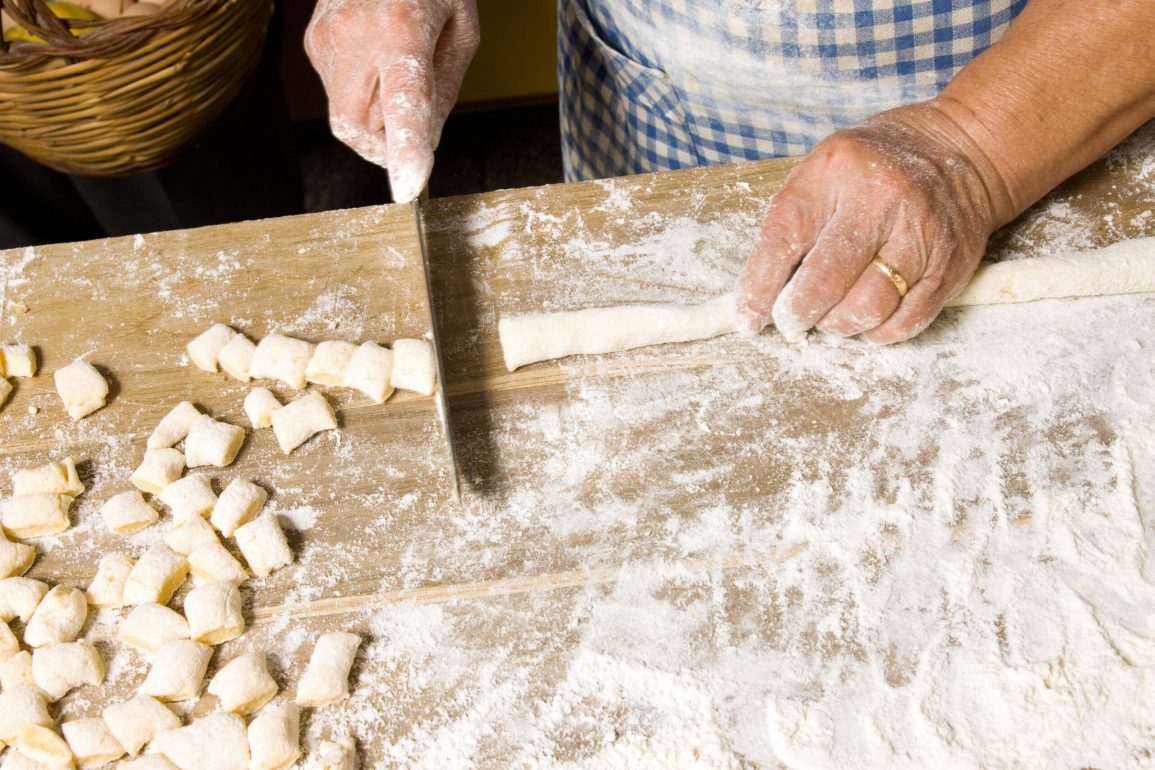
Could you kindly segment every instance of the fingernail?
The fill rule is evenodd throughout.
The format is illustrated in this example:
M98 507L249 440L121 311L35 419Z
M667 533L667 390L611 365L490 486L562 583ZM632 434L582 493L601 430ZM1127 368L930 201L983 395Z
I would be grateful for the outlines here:
M433 163L433 154L429 154L417 160L391 166L389 170L389 179L394 201L398 203L408 203L416 199L425 187L430 175Z
M810 329L812 325L801 318L792 310L791 299L793 293L793 283L789 283L780 294L772 309L771 315L775 327L788 338L800 336Z

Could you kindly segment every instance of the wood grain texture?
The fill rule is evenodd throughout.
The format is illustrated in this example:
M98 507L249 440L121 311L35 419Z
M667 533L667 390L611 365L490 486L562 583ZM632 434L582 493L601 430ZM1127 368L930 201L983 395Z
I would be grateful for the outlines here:
M439 328L444 340L454 427L466 483L464 508L449 505L431 399L401 392L381 406L342 389L322 388L339 410L341 428L283 457L268 430L251 433L236 465L212 474L220 485L239 476L265 485L279 514L306 524L288 533L299 562L245 588L252 630L218 654L214 667L248 646L269 649L277 678L291 690L319 630L347 627L384 644L403 635L406 607L440 604L457 631L445 651L530 677L526 698L546 697L563 675L584 630L581 608L637 573L669 578L668 595L692 601L695 574L718 581L719 617L773 641L776 622L744 584L805 550L807 544L777 542L763 526L782 515L763 506L794 477L826 478L836 496L849 488L847 474L814 457L856 458L884 441L869 430L878 392L896 400L916 397L916 384L896 377L875 382L877 393L852 398L785 370L743 340L722 340L531 366L512 374L504 370L495 328L500 314L630 302L702 300L729 286L770 197L794 162L783 160L430 201L426 213ZM219 418L247 425L240 406L249 386L183 364L183 345L213 322L229 323L255 340L274 330L307 339L390 340L425 333L421 275L408 208L390 206L0 253L0 307L19 301L30 309L4 325L3 339L32 343L40 351L40 373L22 381L0 415L0 494L11 471L67 454L77 457L88 490L76 503L73 529L49 542L31 575L86 586L101 554L119 549L137 553L162 535L168 521L126 540L105 531L96 512L103 501L126 486L153 426L179 400L191 400ZM353 673L363 691L355 716L334 709L305 717L311 735L356 731L369 766L389 766L384 748L464 713L487 686L481 678L439 677L436 660L401 661L378 648L365 654ZM1093 226L1079 228L1089 241L1155 233L1142 195L1122 196L1137 172L1125 163L1100 163L1043 205L1053 212L1069 194ZM74 425L52 392L51 372L81 355L97 365L113 383L110 406ZM588 448L567 441L568 426L597 426L593 411L612 413L617 399L644 406L651 390L655 414L611 420ZM734 513L735 542L697 544L685 534L705 512L718 505ZM994 239L994 253L1046 248L1044 227L1029 216ZM122 649L109 682L112 693L130 693L144 674L142 659ZM777 430L809 448L807 454L772 451L762 444L771 418ZM731 372L738 382L757 382L764 399L737 415L742 394L723 385ZM69 714L93 714L107 695L81 691L65 705ZM917 480L932 457L903 459L903 472ZM491 746L479 764L501 767L505 751ZM94 638L110 639L114 615L92 628ZM581 736L558 739L581 757ZM655 257L653 243L673 246L667 260ZM418 663L429 667L429 677L416 684ZM686 381L699 383L683 393L670 385ZM211 709L211 697L194 706L194 714ZM845 353L863 361L869 350Z

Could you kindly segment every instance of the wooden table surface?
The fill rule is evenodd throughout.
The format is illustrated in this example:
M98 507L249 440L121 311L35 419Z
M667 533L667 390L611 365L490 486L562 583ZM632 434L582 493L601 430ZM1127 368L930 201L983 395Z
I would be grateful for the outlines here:
M826 485L829 500L872 499L895 505L908 498L892 480L901 475L921 503L934 509L932 478L941 459L932 452L895 456L890 469L864 469L860 461L883 450L892 413L846 383L869 380L871 349L812 345L799 365L771 331L753 341L735 338L536 365L511 374L502 365L495 325L501 314L630 302L702 300L728 288L744 258L759 215L793 163L783 160L430 201L427 219L455 432L466 484L463 508L449 503L432 399L402 392L382 406L343 389L322 388L340 411L340 430L319 436L286 458L268 431L252 432L236 464L213 474L222 483L240 476L264 484L289 530L298 563L246 588L251 629L217 656L213 667L250 645L269 650L277 676L290 692L319 630L349 627L369 639L356 668L353 701L305 716L306 740L354 732L369 765L504 766L536 756L545 764L589 760L623 737L675 749L674 733L693 721L650 704L615 710L613 699L575 686L575 661L607 668L629 658L649 672L667 658L704 681L733 678L715 654L740 635L754 652L788 655L789 605L767 598L764 582L810 547L788 536L789 496L801 481ZM125 488L155 423L179 400L191 400L219 418L247 425L240 405L250 386L188 366L185 343L213 322L226 322L255 340L274 330L307 339L390 340L424 333L421 277L407 207L388 206L0 253L0 340L34 344L42 361L37 377L21 380L0 415L0 493L8 494L10 472L68 454L78 458L88 490L75 505L73 530L45 541L32 577L86 586L103 552L139 552L162 537L168 520L128 539L105 532L97 511L104 500ZM992 240L992 256L1017 258L1155 233L1149 190L1155 142L1150 131L1078 177ZM110 641L119 613L103 613L89 631L112 661L108 686L70 695L65 713L85 716L135 687L145 672L144 659ZM82 355L108 375L114 387L109 406L76 424L68 420L53 392L51 372ZM930 382L887 352L875 385L897 404L913 404ZM738 764L765 765L767 749L750 742L718 705L716 732ZM964 317L952 310L928 332L920 354L942 362ZM549 727L561 692L590 705L590 721ZM626 600L636 584L666 612L658 619ZM1153 304L1136 299L1136 315L1149 323ZM1109 436L1112 416L1089 406Z

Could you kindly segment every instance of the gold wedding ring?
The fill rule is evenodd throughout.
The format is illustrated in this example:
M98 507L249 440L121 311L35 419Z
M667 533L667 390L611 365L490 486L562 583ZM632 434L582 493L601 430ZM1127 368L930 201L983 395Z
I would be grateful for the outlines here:
M904 297L908 290L908 285L906 280L896 269L886 262L879 256L876 255L871 262L894 284L900 298Z

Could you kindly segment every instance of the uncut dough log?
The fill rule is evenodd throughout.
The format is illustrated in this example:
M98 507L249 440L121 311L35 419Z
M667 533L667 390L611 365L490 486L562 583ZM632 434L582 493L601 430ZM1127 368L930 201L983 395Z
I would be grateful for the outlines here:
M1123 241L1098 249L1068 254L1023 259L982 265L961 293L945 304L950 307L1026 302L1043 299L1155 292L1155 236Z
M634 305L586 309L559 313L529 314L502 318L499 322L499 334L506 366L510 372L531 363L579 354L598 354L616 352L644 346L711 338L736 331L736 312L733 294L727 294L697 305Z

